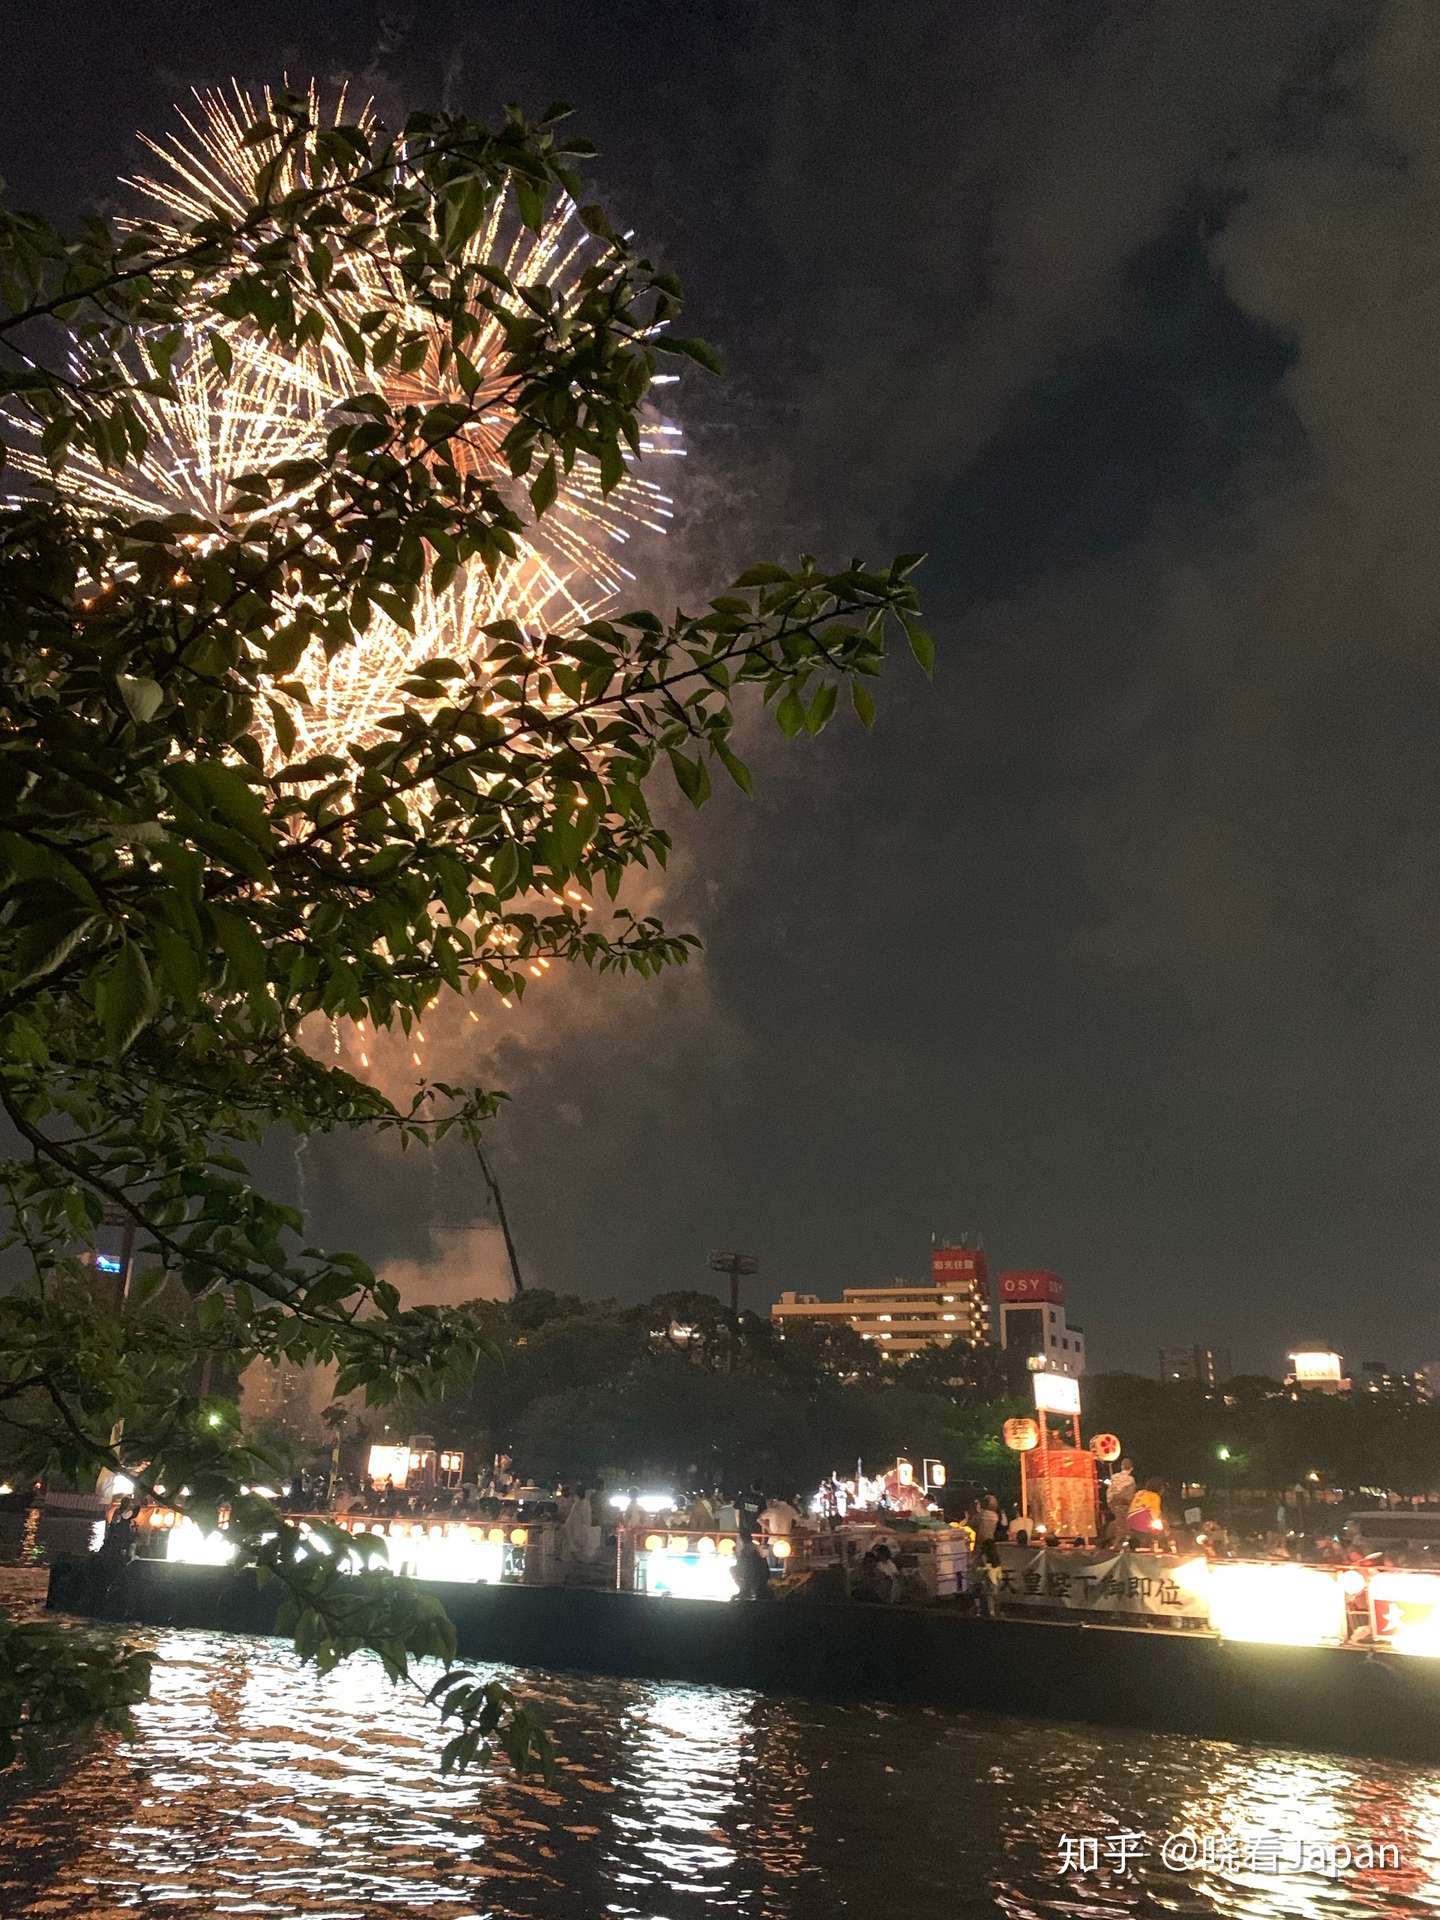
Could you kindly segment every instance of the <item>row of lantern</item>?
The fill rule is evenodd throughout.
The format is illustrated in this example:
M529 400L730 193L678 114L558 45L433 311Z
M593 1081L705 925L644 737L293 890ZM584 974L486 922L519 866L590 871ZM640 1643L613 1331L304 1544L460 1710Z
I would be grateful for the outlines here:
M333 1522L338 1530L356 1535L368 1533L398 1538L463 1537L478 1541L522 1547L528 1545L529 1531L524 1525L507 1528L497 1525L485 1527L469 1523L426 1523L397 1520L392 1522L340 1518ZM150 1507L139 1514L139 1524L159 1530L171 1530L185 1517L174 1509Z
M459 1537L496 1544L508 1543L517 1548L528 1544L529 1530L524 1526L504 1527L500 1525L485 1527L471 1523L431 1523L396 1521L347 1520L342 1518L334 1523L340 1530L356 1535L371 1534L396 1538Z
M736 1537L702 1535L697 1537L681 1534L666 1535L658 1532L646 1534L643 1542L644 1550L652 1554L696 1552L704 1556L734 1556L737 1550ZM777 1559L783 1560L792 1556L792 1543L784 1537L774 1537L767 1542L769 1552Z
M1008 1419L1004 1422L1002 1431L1006 1446L1014 1451L1023 1453L1035 1449L1041 1440L1039 1423L1033 1417L1024 1416ZM1097 1461L1109 1463L1119 1458L1122 1444L1117 1436L1107 1433L1094 1435L1089 1443L1089 1449Z

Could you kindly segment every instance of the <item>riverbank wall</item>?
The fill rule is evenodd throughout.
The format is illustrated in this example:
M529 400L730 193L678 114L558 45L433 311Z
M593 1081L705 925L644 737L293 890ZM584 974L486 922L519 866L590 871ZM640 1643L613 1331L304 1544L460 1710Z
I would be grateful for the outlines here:
M1209 1634L967 1616L945 1606L911 1609L783 1600L725 1604L566 1587L428 1585L456 1625L459 1655L469 1660L834 1698L857 1698L1110 1724L1204 1736L1393 1756L1440 1764L1440 1661L1346 1648L1295 1648L1224 1640ZM137 1559L104 1584L97 1560L62 1557L51 1570L49 1606L68 1613L153 1626L272 1634L280 1601L274 1585L261 1589L250 1572Z

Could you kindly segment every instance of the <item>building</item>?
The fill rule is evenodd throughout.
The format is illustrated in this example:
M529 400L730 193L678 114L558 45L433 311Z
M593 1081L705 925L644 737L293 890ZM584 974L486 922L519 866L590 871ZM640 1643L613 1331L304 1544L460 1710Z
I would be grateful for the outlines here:
M1208 1391L1214 1391L1233 1375L1229 1349L1221 1349L1197 1344L1184 1347L1160 1347L1159 1352L1159 1376L1162 1381L1181 1381L1200 1385Z
M1427 1401L1432 1395L1426 1369L1410 1371L1392 1371L1380 1360L1362 1360L1359 1374L1354 1383L1356 1391L1397 1402L1414 1403Z
M1300 1391L1315 1391L1333 1394L1351 1391L1352 1381L1344 1374L1343 1359L1340 1353L1329 1349L1307 1348L1289 1354L1293 1369L1286 1375L1285 1386L1295 1398Z
M242 1409L248 1419L272 1422L294 1441L313 1442L321 1433L316 1406L316 1387L320 1377L318 1370L284 1359L276 1363L256 1360L243 1376Z
M815 1294L784 1292L770 1310L778 1332L797 1324L847 1324L889 1357L903 1357L932 1345L947 1345L957 1339L973 1345L989 1339L988 1266L983 1248L963 1243L932 1246L930 1284L897 1280L888 1286L845 1289L839 1301L822 1300Z
M998 1284L1001 1348L1024 1355L1030 1368L1080 1377L1085 1366L1083 1329L1066 1323L1064 1282L1059 1275L1047 1270L1016 1270L1001 1273Z

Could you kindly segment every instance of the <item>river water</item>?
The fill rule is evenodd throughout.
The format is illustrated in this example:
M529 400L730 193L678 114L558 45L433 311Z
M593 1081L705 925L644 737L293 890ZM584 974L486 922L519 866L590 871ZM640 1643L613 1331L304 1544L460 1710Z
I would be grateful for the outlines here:
M1102 1920L1169 1915L1440 1915L1440 1770L1212 1741L943 1711L826 1704L713 1688L494 1669L543 1710L564 1757L555 1790L497 1773L441 1782L434 1717L418 1694L394 1690L368 1661L319 1680L279 1644L229 1634L138 1633L162 1658L133 1739L109 1736L54 1764L45 1778L0 1780L0 1917L11 1920L100 1920L127 1915L426 1920L681 1920L719 1914L766 1920L839 1914L893 1920L976 1915ZM1363 1845L1393 1847L1394 1859L1366 1866Z

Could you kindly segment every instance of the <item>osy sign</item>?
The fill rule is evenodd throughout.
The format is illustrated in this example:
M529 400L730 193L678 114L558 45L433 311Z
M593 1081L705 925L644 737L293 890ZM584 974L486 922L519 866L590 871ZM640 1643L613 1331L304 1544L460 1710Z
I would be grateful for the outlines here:
M999 1290L1002 1301L1008 1304L1062 1303L1064 1299L1064 1283L1060 1276L1047 1270L1021 1270L1002 1273L999 1280Z

